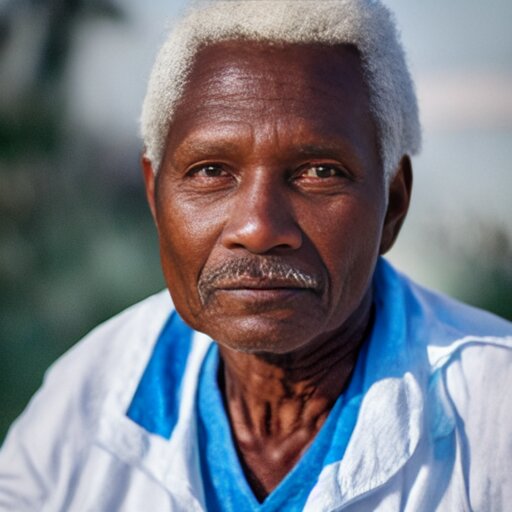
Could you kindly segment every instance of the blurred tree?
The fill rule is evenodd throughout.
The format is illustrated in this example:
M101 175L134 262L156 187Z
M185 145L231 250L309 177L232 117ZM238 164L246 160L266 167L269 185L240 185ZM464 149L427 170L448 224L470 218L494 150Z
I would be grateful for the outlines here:
M453 290L454 295L469 303L492 312L512 321L512 242L507 227L475 222L471 227L474 234L471 245L463 247L450 246L451 260L459 263L459 267L455 274Z
M123 20L122 12L117 5L108 0L30 0L31 4L39 7L43 6L48 13L47 34L41 52L40 64L38 68L38 76L36 82L39 86L54 86L59 84L66 66L73 40L73 33L77 23L87 17L105 17L116 21Z
M0 307L0 392L2 399L0 418L0 441L10 423L39 385L44 371L51 362L94 326L133 302L162 287L155 236L140 183L119 177L137 172L137 150L122 151L122 156L114 155L108 140L100 140L80 127L71 129L67 112L67 72L77 29L84 23L97 18L125 22L126 16L111 0L14 0L0 7L0 85L7 93L0 95ZM25 73L17 72L18 66L25 67Z
M15 39L19 23L40 24L43 28L39 38L33 40L30 59L33 63L29 81L23 84L15 102L3 107L0 119L0 158L18 158L22 155L32 151L41 151L47 154L55 152L62 141L59 131L63 126L66 105L65 90L66 81L65 76L71 50L74 42L73 35L79 24L94 17L107 18L114 21L121 21L126 19L119 7L109 0L10 0L0 12L0 46L2 53L17 51ZM19 59L30 58L26 55L19 55ZM7 47L10 39L12 43L11 48Z

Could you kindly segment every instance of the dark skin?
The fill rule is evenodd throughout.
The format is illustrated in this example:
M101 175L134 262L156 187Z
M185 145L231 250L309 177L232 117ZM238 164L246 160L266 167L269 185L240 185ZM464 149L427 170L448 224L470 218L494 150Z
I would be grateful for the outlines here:
M359 348L371 328L372 297L371 280L378 256L389 250L398 234L409 205L412 177L409 158L404 155L386 193L375 128L357 51L348 46L297 45L269 46L258 42L220 42L199 51L169 131L164 158L156 176L151 161L142 158L148 200L159 234L163 271L176 308L189 325L211 336L219 344L222 363L219 379L238 452L248 480L257 498L262 501L293 467L311 443L352 374Z

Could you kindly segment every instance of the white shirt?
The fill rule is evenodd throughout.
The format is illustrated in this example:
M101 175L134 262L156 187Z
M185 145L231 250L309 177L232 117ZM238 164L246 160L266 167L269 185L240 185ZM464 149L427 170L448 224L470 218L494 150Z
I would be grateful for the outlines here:
M324 468L303 510L314 512L345 510L350 511L506 511L512 502L512 324L419 287L380 260L374 281L376 318L369 345L365 372L368 388L360 407L358 419L343 459ZM57 362L46 374L44 385L12 427L0 454L0 511L202 511L204 502L197 450L195 394L201 364L210 342L205 334L195 333L186 363L179 404L179 419L169 439L149 433L126 415L159 333L174 307L165 291L132 307L93 331Z

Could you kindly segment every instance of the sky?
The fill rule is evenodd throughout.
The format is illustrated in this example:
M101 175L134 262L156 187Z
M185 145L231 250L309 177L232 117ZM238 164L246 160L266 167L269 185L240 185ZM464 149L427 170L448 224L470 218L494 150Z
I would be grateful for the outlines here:
M390 255L392 260L419 280L438 288L443 288L443 273L432 271L442 257L439 239L448 238L457 247L475 241L479 226L498 223L512 236L512 205L510 199L512 188L512 33L512 2L508 0L493 0L487 3L474 0L430 0L426 2L406 0L389 0L385 3L394 11L416 85L423 129L423 150L413 161L415 176L413 200L408 219L398 243ZM169 21L185 4L184 0L141 2L126 0L123 4L128 12L127 22L113 26L110 22L90 23L82 26L75 48L74 65L70 71L71 104L75 119L98 133L134 140L138 130L137 120L151 64L158 47L163 40Z

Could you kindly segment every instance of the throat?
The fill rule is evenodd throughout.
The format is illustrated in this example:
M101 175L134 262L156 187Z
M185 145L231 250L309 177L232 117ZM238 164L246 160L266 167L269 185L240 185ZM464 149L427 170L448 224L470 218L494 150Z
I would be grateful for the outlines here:
M316 387L312 389L306 389L299 395L287 392L268 400L250 402L245 400L240 396L236 398L231 394L231 401L225 395L225 406L229 416L232 433L238 457L248 482L258 500L263 501L280 483L295 466L311 446L325 422L341 390L334 396L326 396L325 390ZM330 389L334 389L333 382Z
M258 501L263 502L268 495L276 488L293 469L311 445L318 431L299 431L280 441L262 442L256 439L248 443L237 440L236 447L238 456L247 481Z
M312 445L323 426L337 400L349 384L359 351L355 350L344 358L344 364L326 368L304 380L291 381L284 375L272 378L269 372L257 379L257 372L247 374L245 381L234 380L225 364L219 366L219 382L238 457L248 483L257 499L261 502L268 496L293 469Z
M248 482L258 500L262 501L275 489L311 446L337 400L347 387L351 379L361 345L371 329L373 318L371 309L365 322L361 322L358 329L351 331L349 336L332 336L316 344L311 344L309 353L277 355L242 353L220 346L221 363L219 367L218 380L238 456Z

